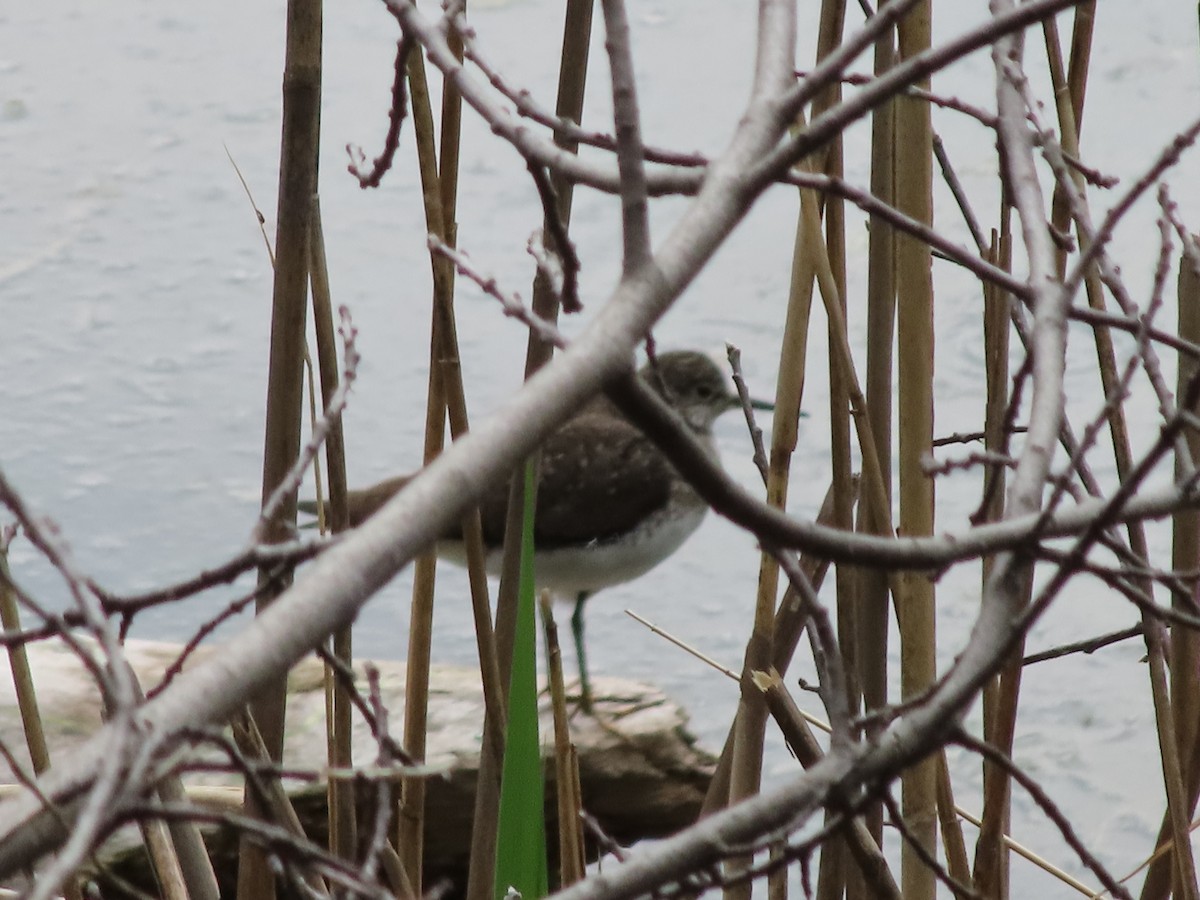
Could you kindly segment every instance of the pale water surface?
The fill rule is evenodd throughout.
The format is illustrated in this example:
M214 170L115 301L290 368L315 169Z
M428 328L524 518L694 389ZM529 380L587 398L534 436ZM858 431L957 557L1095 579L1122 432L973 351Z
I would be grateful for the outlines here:
M283 19L282 3L168 5L127 2L5 5L0 19L0 465L33 505L59 522L86 569L111 589L131 591L161 584L222 560L244 545L258 500L271 277L262 238L224 149L231 151L270 221L275 205ZM372 156L385 129L396 26L379 4L331 4L326 24L322 198L334 292L353 311L364 361L346 425L352 478L360 484L415 465L420 457L429 290L420 198L407 125L400 160L379 191L363 192L345 172L344 144L359 143ZM1133 643L1029 670L1023 696L1017 755L1080 827L1084 839L1121 874L1137 862L1158 823L1161 791L1141 646ZM689 707L707 744L719 742L736 702L735 686L657 640L621 612L630 606L728 665L737 666L748 628L757 562L753 540L712 516L677 556L641 581L600 594L588 612L594 670L655 680ZM1101 3L1085 129L1086 160L1129 181L1199 109L1194 11L1186 4L1156 0L1140 4ZM648 142L685 149L720 150L748 92L755 6L747 0L636 0L631 6ZM773 386L796 214L795 195L781 188L767 196L657 331L660 347L741 345L749 381L760 394ZM523 245L540 220L536 199L515 153L468 118L461 191L460 244L508 287L527 292L532 270ZM981 422L980 300L970 279L938 262L938 433L974 430ZM474 3L472 16L490 60L549 103L562 8L550 0ZM464 285L459 302L464 368L473 415L483 418L519 381L525 336L490 301ZM593 312L615 282L619 263L618 207L611 198L580 192L573 227L584 263L583 294ZM828 482L824 349L815 335L802 447L797 456L791 506L802 516L814 511ZM1031 647L1049 646L1134 622L1132 610L1093 583L1080 582L1031 637ZM939 112L935 121L985 222L995 217L993 144L979 125ZM404 574L364 610L355 633L358 654L399 658L406 645L409 580ZM474 648L462 574L446 570L436 628L437 660L471 665ZM978 602L978 571L964 567L941 580L939 624L946 664L961 646ZM1135 291L1148 290L1155 251L1154 209L1146 207L1119 233L1120 261ZM1015 835L1074 872L1080 867L1024 795L1017 792ZM180 639L223 602L219 591L209 602L141 616L137 636ZM978 53L935 83L938 90L986 105L992 93L990 60ZM1081 331L1072 347L1069 400L1077 422L1099 406L1087 336ZM11 556L21 582L49 605L65 603L63 586L20 541ZM943 528L957 526L979 500L976 480L959 475L939 484ZM746 485L756 484L743 427L730 415L717 428L726 465ZM1019 861L1014 864L1014 896L1069 897L1061 885ZM1200 221L1196 163L1190 157L1171 183L1194 228ZM861 308L866 236L858 222L850 230L852 308ZM948 34L981 17L981 4L943 4L936 14L939 33ZM593 76L586 117L601 124L609 106L604 66ZM960 760L955 777L962 805L977 809L977 766ZM848 174L863 182L867 133L861 126L849 138ZM1130 405L1139 446L1154 436L1154 403ZM783 778L795 765L777 741L768 756L768 778ZM943 189L938 221L966 243L966 232ZM683 203L656 206L655 237L661 240ZM799 65L812 59L811 35L804 34ZM1151 536L1160 555L1170 546L1161 528ZM816 4L803 4L802 17L815 21Z

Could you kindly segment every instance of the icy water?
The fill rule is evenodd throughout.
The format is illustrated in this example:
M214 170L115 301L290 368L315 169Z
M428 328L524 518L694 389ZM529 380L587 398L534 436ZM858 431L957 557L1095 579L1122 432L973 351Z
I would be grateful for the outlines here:
M34 506L59 522L86 569L113 590L136 590L176 579L226 558L245 543L258 503L271 276L257 223L225 152L232 154L270 221L275 207L283 17L281 4L64 3L16 5L0 11L0 466ZM374 154L384 131L396 30L382 6L362 0L332 5L326 23L322 197L334 295L353 310L364 360L346 426L352 479L359 485L414 466L420 458L430 288L420 198L407 128L400 160L379 191L363 192L345 172L347 142ZM1131 644L1030 669L1023 694L1017 756L1075 820L1088 844L1121 875L1139 859L1158 823L1161 791L1141 646ZM630 607L729 665L737 666L748 627L757 562L753 540L713 516L675 558L636 583L606 591L589 606L593 670L654 680L693 711L695 727L709 745L718 744L737 700L734 685L670 648L622 613ZM1156 0L1141 4L1101 4L1084 129L1086 160L1128 183L1199 109L1194 11L1184 4ZM648 143L718 152L748 93L755 3L639 0L630 4ZM661 347L743 348L748 379L759 394L773 387L796 215L794 193L769 193L656 332ZM527 292L532 270L523 244L541 221L536 199L515 153L468 117L460 195L460 245L507 287ZM980 299L969 278L938 262L938 434L975 430L981 423ZM550 0L472 3L472 18L491 62L550 102L562 9ZM520 380L525 335L489 301L465 285L459 300L463 364L473 416L483 418ZM573 231L584 262L583 297L594 312L616 280L619 262L618 206L610 197L577 193ZM824 349L816 335L791 504L800 516L816 510L828 481ZM1092 583L1080 582L1030 638L1035 649L1131 624L1134 612ZM956 116L938 112L935 122L985 222L994 217L994 153L986 131ZM355 638L359 654L400 658L406 645L409 580L404 574L362 612ZM435 634L437 660L470 665L475 655L462 575L445 570ZM961 647L978 603L978 572L964 567L939 584L939 626L945 664ZM1139 297L1150 285L1155 248L1154 209L1144 207L1118 234L1119 260ZM1023 794L1017 792L1013 834L1072 872L1080 866ZM990 61L978 53L935 82L938 90L986 105L992 96ZM1075 334L1068 397L1077 421L1099 406L1086 333ZM180 639L222 602L142 616L137 637ZM958 476L939 483L941 528L955 528L979 500L975 480ZM730 415L717 426L727 468L748 486L757 483L743 427ZM50 604L62 604L62 585L20 542L11 563L27 588ZM1016 860L1013 896L1070 897L1061 884ZM607 129L608 87L599 42L585 118ZM1200 219L1195 160L1170 179L1193 228ZM850 227L851 307L861 307L866 231ZM982 15L977 4L943 5L935 25L946 36ZM868 134L860 126L848 138L848 175L863 182ZM960 804L977 810L977 766L955 760ZM1135 436L1144 446L1154 435L1154 403L1131 403ZM661 239L684 204L669 200L654 208L655 239ZM938 222L965 243L968 236L943 190ZM785 778L795 764L777 742L768 759L768 779ZM1170 546L1161 528L1150 536L1159 555ZM812 60L811 36L805 33L799 59Z

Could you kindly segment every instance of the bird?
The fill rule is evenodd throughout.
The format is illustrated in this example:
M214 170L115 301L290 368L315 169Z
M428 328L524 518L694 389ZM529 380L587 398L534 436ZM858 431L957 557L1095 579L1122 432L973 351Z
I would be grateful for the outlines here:
M542 445L534 523L534 577L538 587L575 604L571 619L583 711L591 711L592 697L584 644L584 605L599 590L637 579L671 556L701 524L709 507L652 441L601 394L550 435ZM700 351L682 350L658 354L638 372L641 378L675 410L697 441L719 462L711 427L722 414L741 404L731 382L712 359ZM499 574L509 492L508 483L497 483L481 497L480 510L488 573ZM348 494L349 525L357 526L403 489L413 476L404 474ZM458 525L438 542L438 556L464 566L467 554ZM301 502L301 511L316 513L316 502ZM754 408L773 409L772 403L753 400Z

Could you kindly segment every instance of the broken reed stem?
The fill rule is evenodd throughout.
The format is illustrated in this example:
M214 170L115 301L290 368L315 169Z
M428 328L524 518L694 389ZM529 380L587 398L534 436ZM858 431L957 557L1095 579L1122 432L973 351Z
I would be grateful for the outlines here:
M810 729L810 725L829 735L831 729L828 724L798 707L785 688L782 676L776 671L768 678L760 679L773 717L793 755L803 767L808 768L820 760L824 752ZM878 842L867 832L861 816L856 816L850 824L853 840L851 846L860 865L865 864L872 897L898 895L886 861L878 850ZM1101 896L1091 888L1005 833L1001 837L1004 846L1087 897ZM732 680L737 680L737 674L721 667L696 650L631 613L633 617L682 649L712 666ZM955 805L953 814L980 829L983 824L982 819ZM1161 844L1151 860L1169 853L1170 844ZM1147 865L1149 861L1120 880L1125 883ZM720 761L713 780L722 777ZM877 857L862 854L860 850L876 853ZM1198 820L1192 823L1193 830L1200 826ZM819 584L814 580L814 588L819 590Z
M585 874L585 850L580 815L582 807L581 798L576 789L578 782L578 767L576 749L571 741L560 647L550 594L544 590L539 598L546 650L548 682L554 725L554 760L559 839L560 886L565 887L581 880Z
M799 599L789 585L780 604L773 628L775 638L771 668L781 678L786 672L808 616L801 609ZM740 706L728 733L701 810L701 818L728 805L734 743ZM828 570L828 561L809 555L801 555L798 566L818 593ZM827 524L833 517L833 488L831 484L817 517L817 523ZM735 673L730 677L739 681L739 675Z
M260 798L274 823L296 837L304 838L303 825L278 777L267 777L263 772L254 773L254 786L247 777L246 792L257 794L260 787L264 796ZM267 749L260 730L251 715L238 715L230 724L230 731L239 752L249 761L268 761ZM319 874L310 867L303 867L300 876L316 897L328 897L324 882Z

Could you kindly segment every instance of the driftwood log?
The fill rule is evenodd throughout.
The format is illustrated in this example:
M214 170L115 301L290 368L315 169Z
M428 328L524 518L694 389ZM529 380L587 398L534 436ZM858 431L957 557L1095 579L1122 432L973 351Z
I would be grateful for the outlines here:
M599 719L579 714L572 717L572 738L577 748L584 806L610 836L623 845L668 834L696 820L713 769L714 757L699 748L687 728L687 715L654 687L624 679L596 678L594 686ZM477 671L436 666L431 673L427 764L440 770L427 785L426 877L461 883L467 860L483 718L482 695ZM52 759L81 742L99 727L101 705L97 687L74 653L55 641L30 645L28 652ZM324 666L313 657L290 673L285 768L321 771L326 759ZM129 640L125 652L145 691L152 691L180 655L180 645ZM27 773L31 767L10 671L5 664L0 679L0 740ZM241 778L228 773L194 772L184 778L196 802L228 809L241 804ZM287 786L309 836L320 841L325 833L325 789L322 782ZM115 864L123 876L144 884L136 831L127 830L111 840L101 857ZM382 700L397 723L404 708L405 664L378 660ZM231 871L234 837L207 827L206 838L222 873ZM370 765L378 749L364 720L356 716L353 742L356 763ZM0 790L16 790L17 778L6 761L0 757ZM548 704L543 704L543 745L549 748L553 736ZM219 645L198 648L189 665L220 651ZM554 826L553 784L547 791L547 824ZM362 663L354 668L365 693Z

